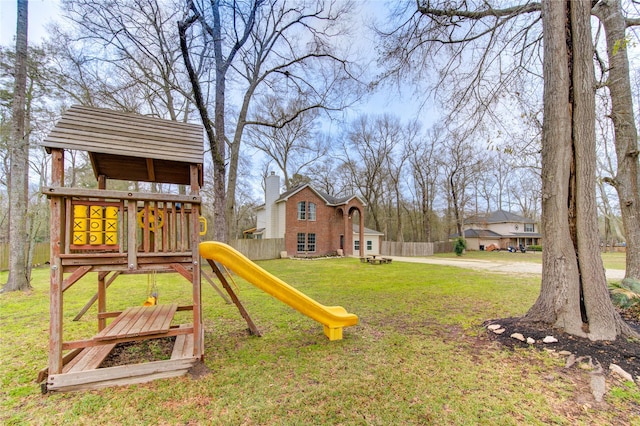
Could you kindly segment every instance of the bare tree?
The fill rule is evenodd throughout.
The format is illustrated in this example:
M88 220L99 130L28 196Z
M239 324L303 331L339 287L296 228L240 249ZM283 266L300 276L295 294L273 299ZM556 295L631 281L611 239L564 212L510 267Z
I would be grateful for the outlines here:
M433 52L444 47L456 46L454 53L467 52L466 48L475 47L480 57L474 72L466 74L474 84L455 99L461 101L477 98L479 108L476 116L479 121L492 114L486 107L498 98L514 73L504 74L497 85L478 85L488 74L491 67L502 64L497 47L499 42L505 41L520 47L512 51L516 60L507 62L515 69L529 73L536 73L536 44L541 33L544 37L544 80L545 84L542 165L543 236L545 243L543 270L543 284L539 298L527 315L526 319L542 321L564 329L570 333L596 340L614 339L619 335L629 335L633 332L617 315L610 301L598 248L599 244L595 195L594 77L590 19L591 1L527 3L502 9L493 8L488 2L464 2L457 8L433 7L430 1L419 2L411 22L399 31L389 52L401 71L408 65L425 65L425 59L413 59L415 53ZM448 55L449 61L439 68L442 76L449 76L463 64L470 62L467 55ZM534 24L542 16L543 32L539 31ZM518 20L526 15L534 16L530 22ZM427 21L426 27L421 27L421 18ZM485 45L476 45L485 37ZM398 38L407 43L397 43Z
M344 165L352 182L353 186L362 197L367 205L367 220L371 226L385 233L391 239L391 218L399 214L396 184L400 182L399 178L393 179L390 175L401 173L396 167L404 162L396 159L402 154L405 134L397 117L386 114L373 118L364 114L354 120L347 134L345 143L343 147ZM396 230L392 233L397 235L398 230L396 221Z
M593 49L590 20L591 1L556 2L549 0L543 2L544 66L544 120L542 146L542 173L543 239L545 243L541 292L536 302L526 314L525 319L547 323L563 329L570 334L587 337L592 340L614 340L621 335L630 336L637 335L619 316L611 303L599 249L599 240L595 202L595 111Z
M408 149L411 154L409 157L409 161L412 177L414 196L420 213L421 221L421 229L424 241L432 241L432 236L434 209L434 203L436 196L436 187L437 183L440 178L440 167L441 165L438 153L438 147L442 131L440 127L434 127L427 134L408 145Z
M187 84L185 72L182 63L175 25L180 10L174 3L161 0L125 0L114 3L106 0L65 0L64 13L68 25L54 32L49 48L58 62L57 75L50 81L61 93L84 105L109 107L124 111L147 114L178 121L188 121L191 106L190 93L183 88Z
M8 291L26 290L31 288L29 278L30 274L27 249L29 238L27 226L28 198L28 181L29 135L26 129L26 95L28 48L27 34L28 30L28 0L17 0L16 51L12 116L9 164L10 169L9 180L9 242L11 249L9 253L9 273L8 280L2 289L3 292Z
M331 110L342 109L350 102L348 85L357 80L351 71L352 65L337 53L341 50L332 41L343 34L340 24L350 9L350 3L319 0L308 3L268 0L255 0L245 3L228 3L219 2L201 3L190 0L188 4L188 14L179 24L180 41L184 60L189 72L195 99L210 145L214 168L214 213L215 239L227 241L233 221L240 151L244 132L247 125L282 127L302 113L311 109ZM291 115L276 122L266 122L250 119L250 107L255 97L269 92L284 95L301 93L307 102ZM216 71L213 115L204 99L201 83L192 71L195 57L186 42L199 34L203 37L203 42L210 46L210 53ZM235 122L227 129L227 84L232 84L241 99Z
M308 110L300 114L294 119L286 123L287 118L293 116L306 103L300 99L291 100L285 107L279 104L287 100L279 100L274 95L263 98L258 108L256 119L263 122L286 122L283 126L252 126L248 133L248 145L261 152L274 162L282 172L287 189L291 188L291 178L297 174L301 174L318 160L326 155L329 147L327 139L320 138L316 133L314 123L320 112L316 109Z
M605 28L607 46L608 68L607 86L611 97L611 112L609 116L613 122L617 162L617 170L615 175L605 180L617 190L627 246L626 251L626 277L640 280L640 171L638 139L634 118L627 50L628 39L625 32L627 27L633 25L640 25L640 20L625 19L619 0L600 0L593 9Z

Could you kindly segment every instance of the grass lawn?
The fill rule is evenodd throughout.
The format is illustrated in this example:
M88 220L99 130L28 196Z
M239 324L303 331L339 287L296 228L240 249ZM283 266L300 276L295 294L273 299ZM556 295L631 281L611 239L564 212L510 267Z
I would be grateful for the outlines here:
M466 251L462 258L465 259L473 259L504 262L521 262L542 263L542 253L529 251L525 253L518 252L516 253L510 253L506 250L489 252L487 251ZM606 252L608 253L601 253L605 269L615 269L624 270L626 266L625 253L618 253ZM454 253L442 253L434 255L435 257L446 258L458 258Z
M261 266L325 305L341 305L361 318L359 325L344 329L344 340L331 342L325 338L321 326L238 278L240 299L264 335L260 338L247 335L246 325L234 305L226 305L208 284L203 283L206 364L211 373L196 380L188 376L138 385L85 392L42 395L34 379L47 362L48 306L48 269L34 271L33 292L0 295L0 424L48 425L53 424L154 424L295 425L320 424L367 425L411 424L640 424L640 391L610 379L604 404L596 404L590 396L588 372L577 369L565 370L562 358L532 349L509 351L490 341L481 325L487 319L522 315L534 302L539 290L539 277L525 278L432 265L395 262L387 265L362 264L358 259L327 259L311 261L279 260L259 262ZM96 328L94 307L78 323L70 321L96 290L96 279L93 273L65 292L65 340L91 336ZM127 276L118 279L108 290L110 311L143 303L148 288L147 276ZM189 303L190 284L173 274L157 275L161 302ZM6 281L6 274L0 274L0 282Z

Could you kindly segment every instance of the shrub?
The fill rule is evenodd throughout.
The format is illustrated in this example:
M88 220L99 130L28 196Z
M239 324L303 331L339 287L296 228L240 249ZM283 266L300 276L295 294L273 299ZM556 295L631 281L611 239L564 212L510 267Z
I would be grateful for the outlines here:
M613 303L620 308L627 309L640 304L640 281L629 278L625 278L619 283L610 283L609 287Z
M542 245L529 245L528 247L527 245L527 250L532 251L537 251L541 252L542 250Z
M454 252L455 252L457 256L462 256L463 253L466 248L466 240L462 237L458 237L455 242L454 248Z

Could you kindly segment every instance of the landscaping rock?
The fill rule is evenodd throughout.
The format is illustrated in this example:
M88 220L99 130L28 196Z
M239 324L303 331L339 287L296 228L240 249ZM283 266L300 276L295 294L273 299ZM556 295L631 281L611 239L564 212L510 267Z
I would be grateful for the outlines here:
M501 328L501 325L497 324L492 324L487 327L487 328L492 331L493 331L497 330Z
M525 341L525 337L520 333L514 333L509 336L520 341Z
M526 342L531 345L535 344L535 339L531 338L532 337L527 337Z
M549 343L555 343L559 341L554 337L552 336L546 336L543 340L543 342L548 344Z
M604 375L600 373L595 373L591 375L591 388L594 399L598 402L603 402L603 397L606 392L606 383Z
M614 373L618 375L624 379L628 381L634 382L633 376L617 365L612 363L611 365L610 363L609 369Z
M506 330L504 328L500 328L492 331L496 334L503 334Z

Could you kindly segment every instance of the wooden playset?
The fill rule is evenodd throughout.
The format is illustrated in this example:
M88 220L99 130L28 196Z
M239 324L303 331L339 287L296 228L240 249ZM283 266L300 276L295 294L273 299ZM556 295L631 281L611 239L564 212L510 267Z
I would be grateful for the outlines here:
M40 378L46 391L68 391L142 382L185 374L203 355L203 340L199 253L201 199L199 192L203 179L203 135L201 126L93 108L73 106L61 119L43 143L51 158L51 186L42 190L50 199L50 235L51 247L49 363ZM176 304L156 305L152 294L142 307L135 306L122 311L108 311L107 287L121 274L151 274L175 271L191 283L192 304L184 307ZM63 341L63 319L64 293L89 272L97 274L97 297L84 308L84 312L97 300L97 335L83 340ZM103 368L97 368L118 343L173 336L175 343L170 360ZM98 184L98 189L65 187L65 151L79 151L88 153ZM186 195L108 190L108 179L185 185ZM176 311L191 311L190 324L172 324Z

